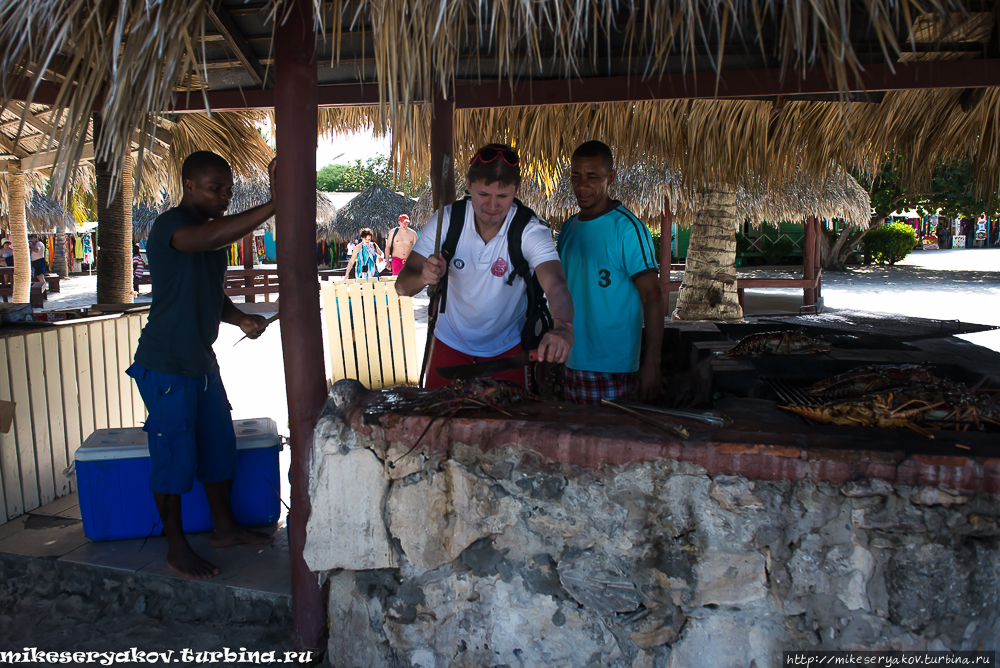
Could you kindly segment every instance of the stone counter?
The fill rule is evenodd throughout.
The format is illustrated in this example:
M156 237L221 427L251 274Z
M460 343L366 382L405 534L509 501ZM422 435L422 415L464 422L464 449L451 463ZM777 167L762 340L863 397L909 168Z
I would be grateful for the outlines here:
M350 406L330 403L317 425L311 487L313 511L308 523L306 562L329 582L330 662L336 666L569 666L778 667L783 649L1000 649L1000 498L996 495L997 461L963 457L902 456L897 453L817 453L746 443L665 442L654 432L621 424L604 428L510 420L455 420L440 431L432 425L425 448L403 456L427 424L425 417L382 416L374 425Z

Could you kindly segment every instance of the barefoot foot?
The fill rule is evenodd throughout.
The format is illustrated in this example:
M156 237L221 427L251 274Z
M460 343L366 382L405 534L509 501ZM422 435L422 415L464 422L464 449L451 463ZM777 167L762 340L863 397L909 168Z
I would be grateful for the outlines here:
M252 530L239 526L235 526L229 529L213 531L210 541L211 546L215 548L220 548L243 544L271 544L274 540L273 536L257 531Z
M193 579L207 579L219 574L219 569L195 553L185 541L183 546L169 549L166 561L168 566L183 576Z

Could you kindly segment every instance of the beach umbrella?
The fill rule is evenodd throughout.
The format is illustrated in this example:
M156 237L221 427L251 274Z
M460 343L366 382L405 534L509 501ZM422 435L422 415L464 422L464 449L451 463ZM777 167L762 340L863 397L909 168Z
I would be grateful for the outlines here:
M398 217L402 214L410 215L415 205L413 200L397 193L380 184L374 184L356 196L338 212L334 228L333 238L343 241L350 241L355 239L359 230L366 227L372 229L375 234L385 238L390 231L398 225Z

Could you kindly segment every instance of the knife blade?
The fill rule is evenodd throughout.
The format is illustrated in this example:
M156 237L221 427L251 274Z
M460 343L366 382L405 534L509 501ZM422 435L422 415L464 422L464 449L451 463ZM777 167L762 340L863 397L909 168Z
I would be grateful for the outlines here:
M266 329L269 324L278 319L280 314L277 313L272 316L266 319L264 323L256 329L251 332L246 334L235 343L234 342L234 346L240 342L247 338L252 334L258 335L262 333Z
M538 361L537 349L526 354L522 352L514 355L484 362L436 368L436 373L446 380L465 380L509 371L525 366L528 361Z

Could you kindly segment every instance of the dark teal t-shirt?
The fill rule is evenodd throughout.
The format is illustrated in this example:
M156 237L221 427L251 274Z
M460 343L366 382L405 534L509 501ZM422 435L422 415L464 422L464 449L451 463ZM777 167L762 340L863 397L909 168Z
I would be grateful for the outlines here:
M140 337L134 361L149 369L161 373L188 376L207 376L219 368L212 346L217 338L225 302L224 283L228 263L226 250L188 253L177 250L169 244L174 232L181 225L198 223L181 208L172 208L157 217L150 232L146 249L152 284L152 302L148 320Z

